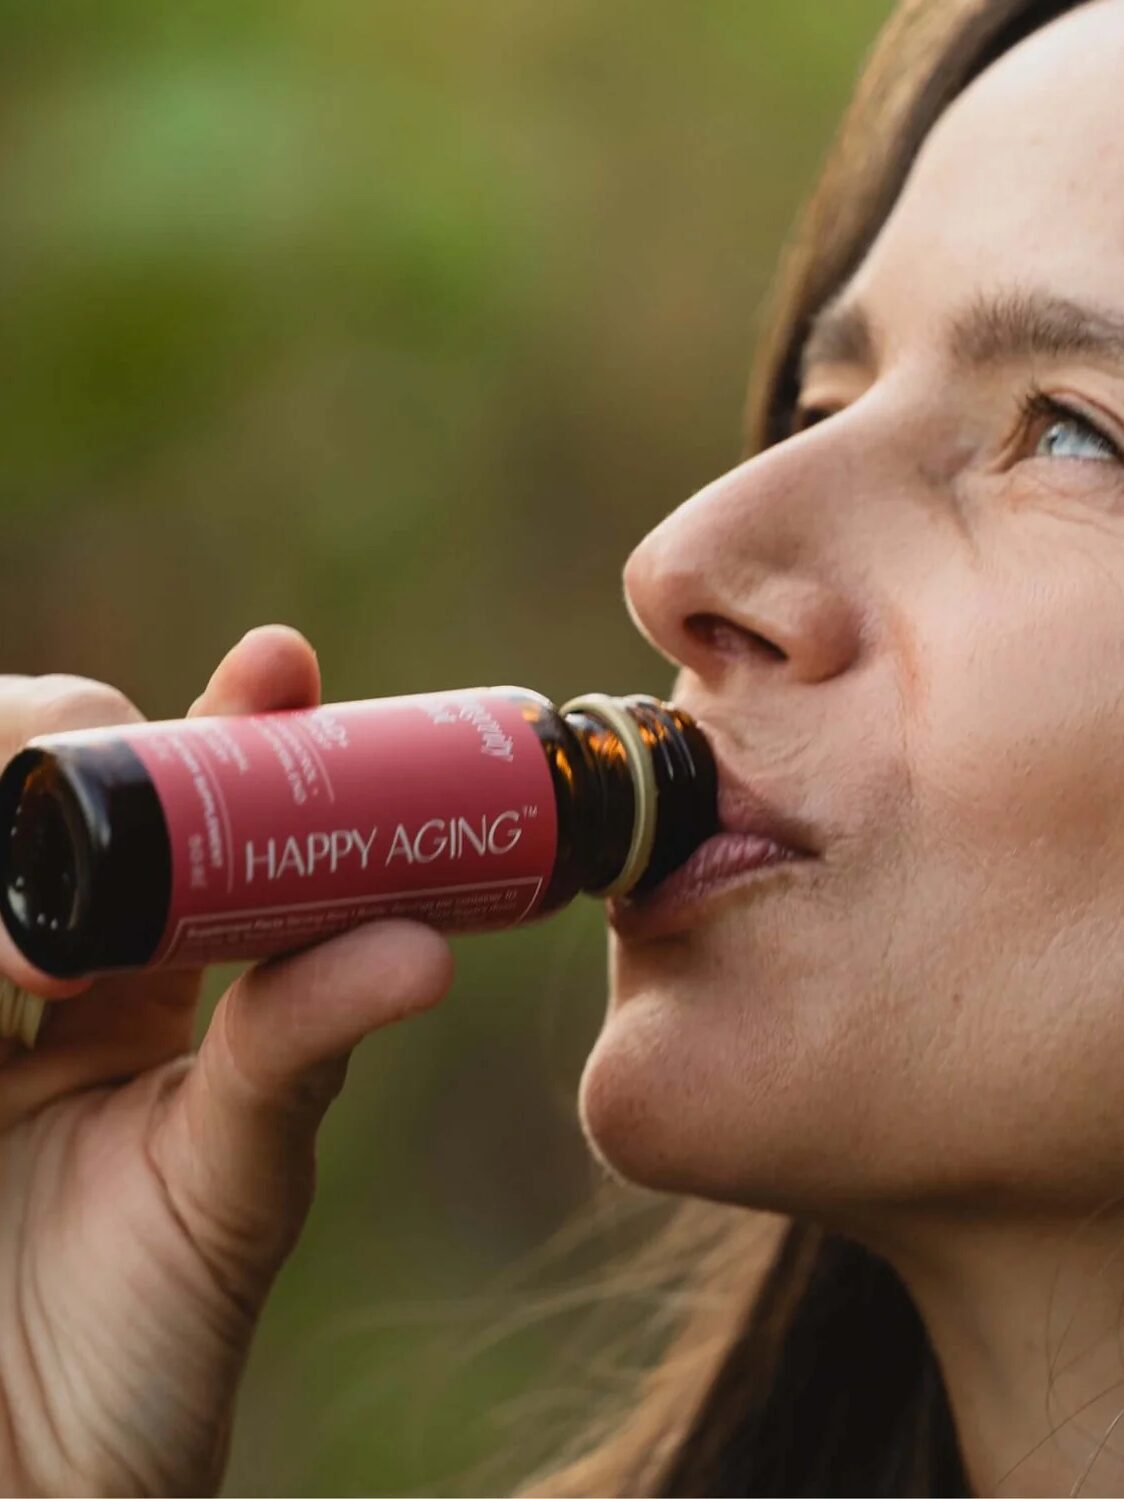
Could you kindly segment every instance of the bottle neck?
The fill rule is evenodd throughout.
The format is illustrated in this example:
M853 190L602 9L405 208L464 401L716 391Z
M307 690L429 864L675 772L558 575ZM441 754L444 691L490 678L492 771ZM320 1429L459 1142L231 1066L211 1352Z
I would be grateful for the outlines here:
M687 714L652 697L637 695L615 699L592 694L565 704L560 712L580 743L588 780L577 835L582 842L582 889L600 897L650 889L684 861L698 845L717 830L717 778L713 757L703 733Z

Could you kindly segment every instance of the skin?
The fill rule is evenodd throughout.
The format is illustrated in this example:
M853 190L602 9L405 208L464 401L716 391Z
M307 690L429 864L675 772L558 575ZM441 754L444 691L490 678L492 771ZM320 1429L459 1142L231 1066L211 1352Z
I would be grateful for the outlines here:
M863 306L874 333L869 352L820 346L803 379L804 428L706 487L647 536L626 567L627 596L640 629L680 669L675 698L700 718L739 777L815 830L823 854L727 890L659 937L614 939L609 1012L581 1082L586 1135L612 1170L653 1187L812 1216L857 1236L890 1258L912 1290L942 1358L973 1488L979 1493L1124 1493L1124 1364L1124 1109L1124 949L1119 930L1124 873L1124 464L1080 421L1019 413L1031 383L1079 410L1124 450L1124 352L1025 351L968 367L952 358L953 322L980 299L1050 293L1124 317L1124 134L1119 130L1124 4L1097 0L1034 34L978 78L937 122L892 213L840 300Z
M0 935L0 968L17 982L56 1000L34 1052L0 1041L0 1310L0 1494L201 1494L215 1491L225 1466L237 1383L265 1295L308 1214L314 1183L314 1142L319 1121L344 1081L348 1055L362 1035L433 1005L446 991L453 973L449 948L438 934L413 922L390 921L355 930L295 956L249 969L223 996L197 1057L190 1050L200 977L189 972L114 976L89 985L54 982L26 966L5 935ZM274 625L250 632L222 661L191 713L241 713L314 705L321 691L315 653L298 632ZM4 758L35 733L129 721L138 711L112 688L77 677L0 677L0 748Z
M729 889L659 938L614 938L609 1011L582 1078L580 1112L591 1146L612 1171L653 1188L815 1217L861 1238L893 1261L911 1288L941 1355L973 1490L983 1494L1124 1493L1124 1362L1120 1351L1124 1272L1124 946L1118 936L1124 873L1124 464L1079 421L1019 413L1030 383L1078 409L1124 449L1124 362L1116 356L1033 352L963 369L949 351L951 325L976 298L1038 290L1124 315L1124 136L1119 129L1124 3L1095 0L1006 53L936 124L897 205L847 289L875 329L871 359L816 356L802 398L820 420L708 486L660 525L632 555L625 582L637 625L680 670L676 698L700 718L739 777L815 830L821 855ZM188 1053L198 983L190 975L50 986L0 944L0 969L60 1001L39 1049L0 1051L0 1308L0 1492L203 1493L219 1482L242 1359L267 1290L309 1210L315 1131L361 1035L435 1003L450 983L448 948L433 932L400 922L360 930L249 973L227 992L197 1058ZM319 686L311 647L274 626L246 637L220 666L194 711L241 712L316 702ZM115 721L136 712L109 689L58 678L0 680L0 750L45 729Z

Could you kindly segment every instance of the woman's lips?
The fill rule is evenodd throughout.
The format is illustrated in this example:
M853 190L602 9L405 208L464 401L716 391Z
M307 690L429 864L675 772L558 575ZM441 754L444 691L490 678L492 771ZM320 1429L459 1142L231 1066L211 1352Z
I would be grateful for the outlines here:
M812 857L755 834L721 832L705 841L683 865L645 895L620 897L607 902L608 919L619 935L627 939L644 939L680 931L694 923L706 902L765 868Z
M623 939L644 939L684 930L697 920L706 904L728 889L748 881L770 867L815 859L820 851L813 831L803 821L783 814L731 774L718 755L718 832L703 842L685 862L652 890L608 901L608 920Z

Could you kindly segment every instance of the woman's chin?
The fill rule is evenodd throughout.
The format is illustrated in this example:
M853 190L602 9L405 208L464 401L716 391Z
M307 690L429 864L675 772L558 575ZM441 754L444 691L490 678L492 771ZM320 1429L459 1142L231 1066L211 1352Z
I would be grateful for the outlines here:
M714 1173L730 1163L719 1160L723 1152L715 1149L713 1106L724 1091L697 1033L684 1026L679 1008L657 994L635 994L627 1003L611 1010L583 1069L578 1094L579 1121L593 1154L611 1174L651 1190L725 1197L724 1182Z
M863 1199L871 1186L864 1091L839 1082L839 1074L860 1070L864 1057L813 1056L816 1040L791 1028L792 1005L764 1005L750 1015L743 998L737 1017L722 1002L707 1003L705 995L686 996L677 985L651 985L614 998L583 1070L577 1095L580 1124L593 1155L610 1174L640 1187L779 1212L813 1213Z

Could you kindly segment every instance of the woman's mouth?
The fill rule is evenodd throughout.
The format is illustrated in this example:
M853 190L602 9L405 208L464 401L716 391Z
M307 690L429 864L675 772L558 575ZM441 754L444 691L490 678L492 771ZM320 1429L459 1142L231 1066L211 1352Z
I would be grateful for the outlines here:
M719 763L718 832L704 841L680 867L648 892L615 898L607 903L608 918L618 935L627 940L642 940L679 933L697 922L708 905L731 889L762 880L776 867L817 858L819 853L813 834L804 824L779 812L744 784L739 782Z

